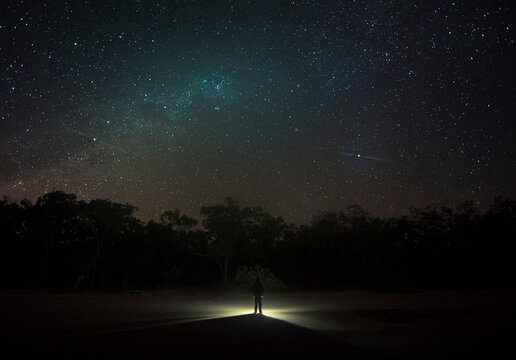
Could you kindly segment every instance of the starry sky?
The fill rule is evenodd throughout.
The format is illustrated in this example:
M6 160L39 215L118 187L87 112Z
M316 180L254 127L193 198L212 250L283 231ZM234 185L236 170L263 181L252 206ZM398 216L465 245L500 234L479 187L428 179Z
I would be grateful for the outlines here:
M229 195L244 205L261 206L274 215L281 215L289 222L304 223L321 210L339 210L357 202L374 215L388 217L406 214L409 207L441 202L454 206L470 199L485 207L498 195L516 198L515 91L515 6L512 1L237 1L37 1L5 0L0 6L0 193L16 201L35 198L54 189L77 194L79 199L105 198L138 206L137 216L144 220L158 217L163 211L178 208L192 216L198 216L200 206L218 203Z

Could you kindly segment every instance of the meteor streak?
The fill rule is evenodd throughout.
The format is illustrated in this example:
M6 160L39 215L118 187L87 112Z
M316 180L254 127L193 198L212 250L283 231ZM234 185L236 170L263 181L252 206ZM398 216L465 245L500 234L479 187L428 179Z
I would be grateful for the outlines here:
M371 156L366 155L349 153L345 152L341 152L341 154L345 156L352 157L360 159L367 159L379 161L386 161L388 160L383 158Z

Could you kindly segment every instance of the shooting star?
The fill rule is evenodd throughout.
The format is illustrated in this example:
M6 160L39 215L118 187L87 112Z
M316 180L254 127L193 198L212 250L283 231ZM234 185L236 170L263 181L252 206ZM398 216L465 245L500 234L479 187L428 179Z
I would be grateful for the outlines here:
M345 152L341 152L342 155L359 159L368 159L378 161L386 161L388 160L383 158L371 156L366 155L349 153Z

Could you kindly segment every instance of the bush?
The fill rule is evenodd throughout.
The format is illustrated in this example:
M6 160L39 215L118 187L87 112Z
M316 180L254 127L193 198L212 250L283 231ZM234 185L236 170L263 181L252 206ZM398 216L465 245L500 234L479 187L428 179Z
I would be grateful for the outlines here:
M171 288L176 288L182 285L181 276L181 272L177 267L173 267L170 271L162 273L161 276L161 282L163 286Z
M252 267L242 266L237 269L235 275L235 283L240 287L244 287L251 288L258 277L265 288L265 292L269 292L286 290L286 285L274 275L274 273L268 268L264 268L258 265Z

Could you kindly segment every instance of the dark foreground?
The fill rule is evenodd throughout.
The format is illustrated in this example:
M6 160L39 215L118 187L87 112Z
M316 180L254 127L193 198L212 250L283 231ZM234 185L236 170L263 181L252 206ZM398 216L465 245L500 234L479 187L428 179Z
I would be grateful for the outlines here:
M293 356L335 356L339 354L351 355L355 358L364 358L364 351L348 346L322 334L279 320L261 316L242 315L232 317L188 322L177 324L141 323L136 326L144 327L138 329L62 337L51 339L42 339L32 344L28 355L49 354L53 357L80 358L141 358L170 358L175 356L234 357L250 358L248 357L273 358L277 354Z
M431 292L404 294L382 294L359 292L276 294L264 298L265 315L251 315L251 300L244 295L189 294L168 292L120 294L82 293L81 294L31 291L11 291L0 293L0 343L3 354L38 356L49 355L55 358L168 358L176 356L272 357L277 355L294 357L303 356L344 357L351 359L424 358L453 358L512 357L515 352L511 347L516 309L516 293L504 291L449 292Z

